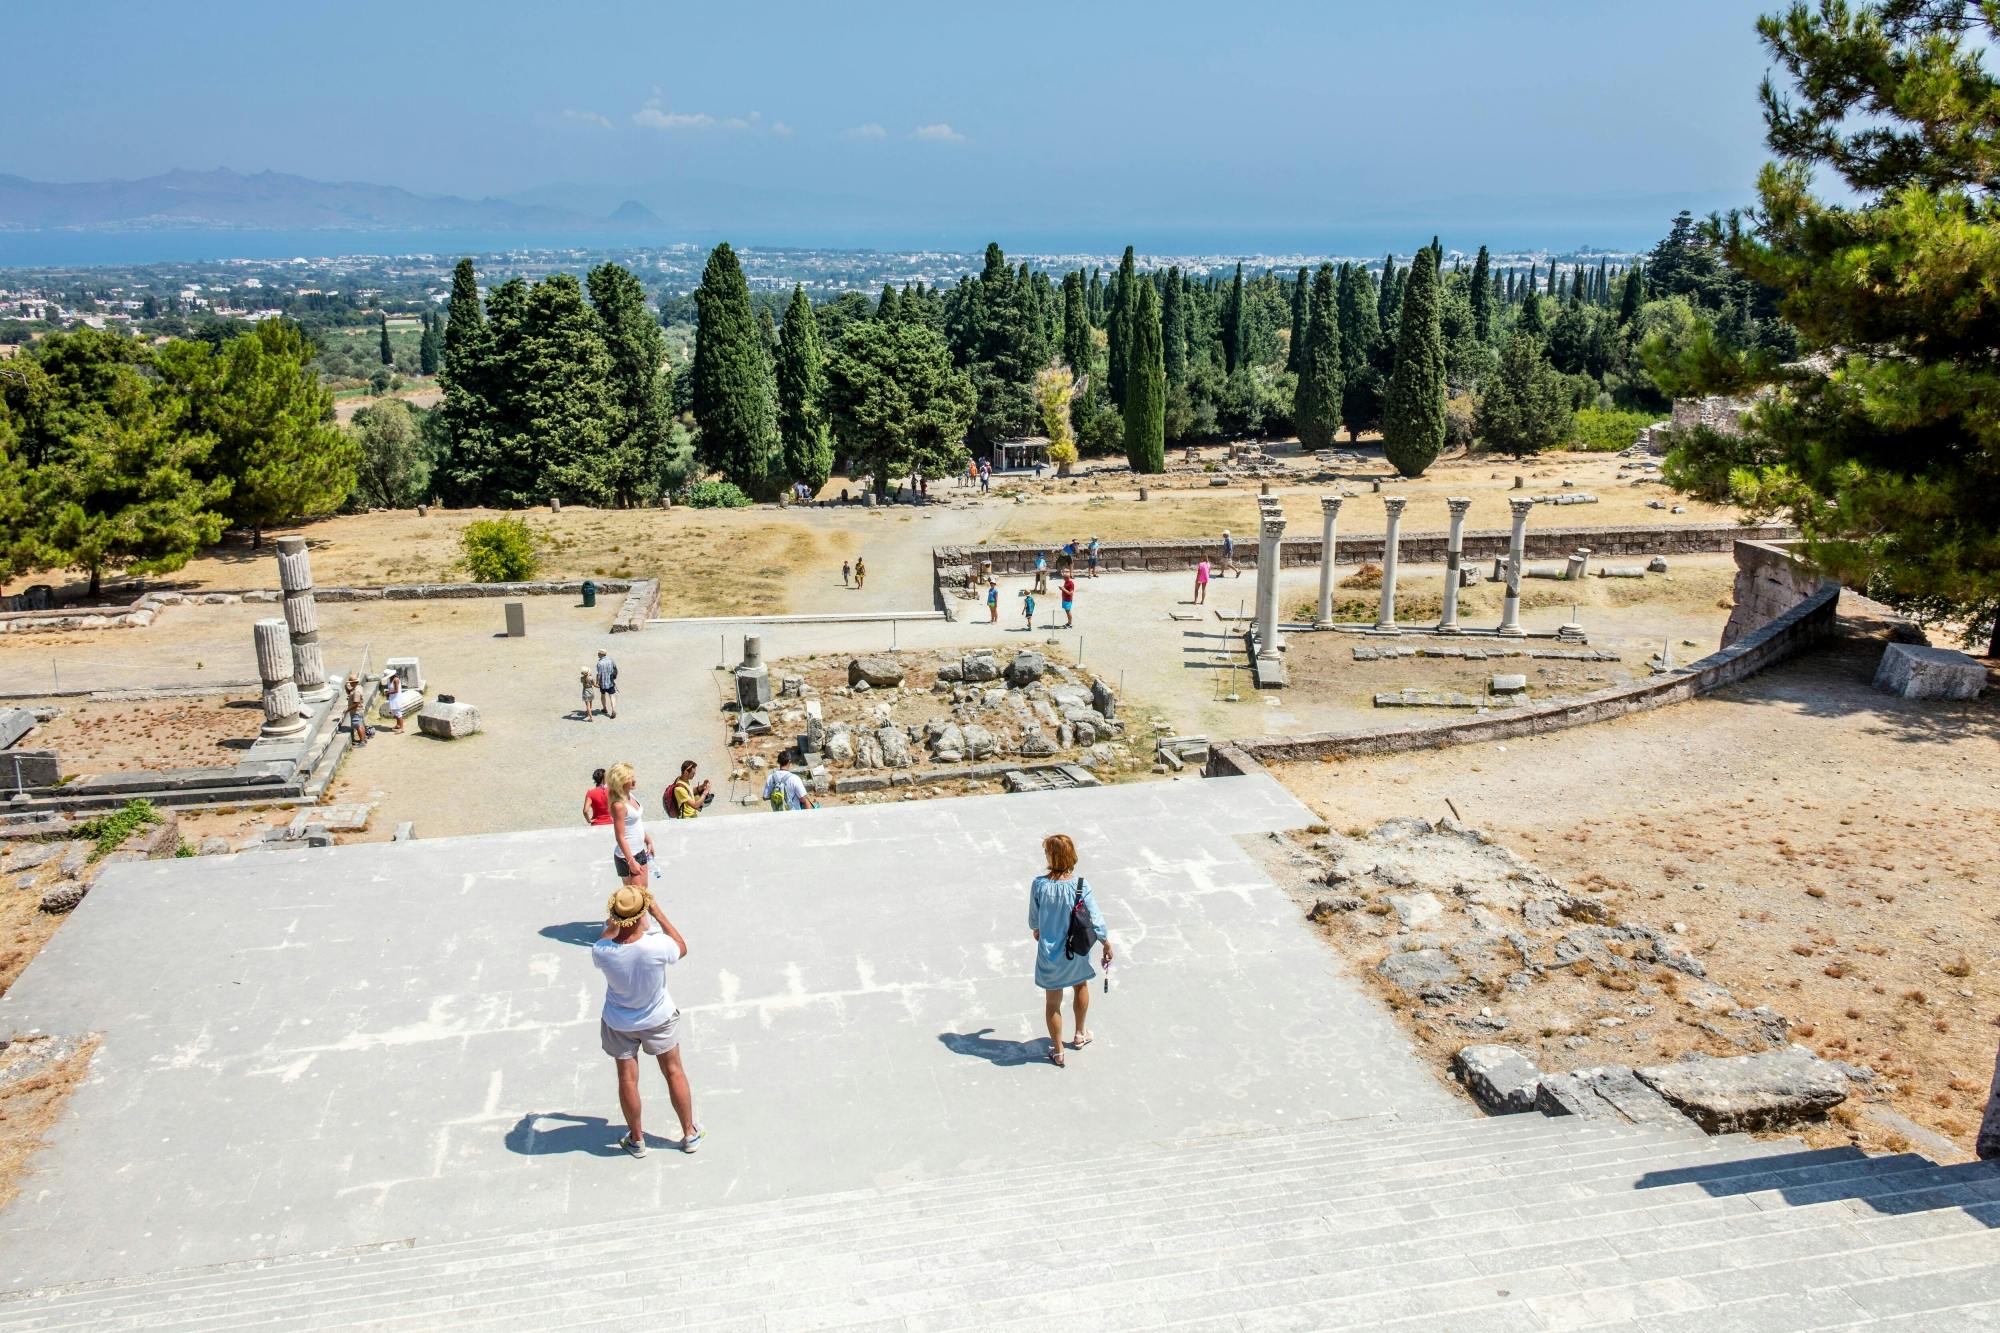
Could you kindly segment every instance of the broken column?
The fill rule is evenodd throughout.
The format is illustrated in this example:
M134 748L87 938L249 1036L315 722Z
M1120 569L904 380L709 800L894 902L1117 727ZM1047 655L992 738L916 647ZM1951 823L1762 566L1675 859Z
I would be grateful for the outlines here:
M734 680L739 707L746 713L768 707L773 696L768 671L761 659L761 636L749 635L744 638L744 658L734 672Z
M1258 560L1258 586L1256 592L1256 615L1255 630L1259 656L1274 654L1283 646L1278 637L1279 603L1278 581L1282 538L1287 523L1280 512L1266 508L1261 519Z
M1400 519L1407 502L1407 497L1389 496L1384 499L1387 516L1387 526L1384 541L1382 571L1382 590L1378 620L1374 628L1378 631L1394 632L1398 629L1395 618L1395 591Z
M332 697L332 688L327 679L317 632L316 604L306 541L300 536L284 536L277 540L277 555L285 616L288 627L293 677L300 699L309 702L319 702Z
M1512 515L1512 528L1505 572L1506 582L1502 621L1497 630L1499 634L1509 636L1525 636L1519 621L1520 590L1525 548L1525 528L1528 515L1535 503L1530 498L1509 498Z
M1458 629L1458 602L1462 581L1460 575L1463 538L1463 523L1471 502L1470 497L1447 497L1450 518L1446 558L1446 571L1442 615L1437 629L1439 633L1455 633Z
M1321 500L1323 520L1321 563L1316 623L1323 626L1332 623L1336 535L1337 517L1341 503L1340 496L1323 496Z
M294 668L286 621L273 618L256 621L254 628L254 639L262 691L262 703L265 719L259 734L267 738L279 738L297 735L308 727L307 720L301 713L299 694L293 676Z

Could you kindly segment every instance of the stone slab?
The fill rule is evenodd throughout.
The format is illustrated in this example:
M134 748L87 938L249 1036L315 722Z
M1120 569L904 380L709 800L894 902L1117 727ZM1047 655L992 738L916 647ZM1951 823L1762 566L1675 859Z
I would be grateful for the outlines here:
M51 750L27 750L16 747L0 753L0 792L53 786L62 779L58 753Z
M1077 1161L1195 1134L1285 1128L1393 1111L1413 1122L1472 1122L1477 1111L1429 1075L1385 1011L1354 981L1239 840L1307 825L1314 816L1269 778L1253 776L814 810L775 817L652 822L670 911L691 953L670 975L706 1142L693 1158L658 1149L642 1164L618 1156L614 1072L597 1044L602 984L587 955L612 881L605 829L578 828L114 865L0 1002L0 1029L104 1033L91 1073L36 1160L34 1181L0 1217L7 1282L17 1287L390 1241L434 1242L646 1216L668 1226L685 1211L982 1172L1047 1158L1051 1124ZM1093 992L1094 1045L1057 1072L1042 1062L1041 993L1033 987L1024 905L1044 834L1058 828L1075 837L1121 953L1110 990ZM644 1084L649 1127L668 1131L672 1118L656 1071Z
M1971 699L1977 697L1986 686L1987 670L1983 663L1962 652L1927 646L1892 642L1886 646L1873 682L1876 689L1905 698Z
M477 733L482 725L477 706L464 702L444 703L433 702L425 706L417 715L420 733L443 739L455 739Z
M1694 1055L1670 1065L1643 1068L1635 1071L1638 1078L1711 1133L1722 1133L1764 1129L1818 1117L1847 1098L1849 1081L1839 1069L1798 1045L1781 1050L1719 1059Z
M13 746L37 723L36 715L32 710L21 708L0 709L0 749Z
M1520 1050L1510 1046L1488 1044L1463 1047L1453 1058L1452 1071L1482 1108L1493 1114L1517 1114L1534 1110L1542 1073Z

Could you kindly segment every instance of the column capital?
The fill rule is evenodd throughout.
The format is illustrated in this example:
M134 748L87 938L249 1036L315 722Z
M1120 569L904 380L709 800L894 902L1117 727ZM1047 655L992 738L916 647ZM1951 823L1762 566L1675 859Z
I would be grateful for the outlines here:
M1402 513L1408 502L1408 498L1401 496L1385 496L1383 502L1389 517L1397 517Z
M1473 499L1469 497L1447 497L1446 502L1450 513L1454 516L1462 516L1468 511Z
M1342 503L1342 496L1322 496L1320 501L1323 513L1327 515L1334 515L1338 513Z
M1525 518L1535 506L1535 502L1532 498L1524 497L1509 497L1509 504L1514 516L1518 519Z
M1261 522L1261 536L1268 538L1282 538L1286 528L1286 521L1281 515L1265 514Z

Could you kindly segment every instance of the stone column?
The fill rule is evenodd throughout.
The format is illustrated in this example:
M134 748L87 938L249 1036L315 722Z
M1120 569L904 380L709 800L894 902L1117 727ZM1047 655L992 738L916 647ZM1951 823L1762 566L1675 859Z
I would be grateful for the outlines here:
M1397 630L1395 615L1395 592L1400 519L1407 502L1407 497L1389 496L1384 499L1387 518L1382 567L1383 584L1376 630L1393 632Z
M319 702L331 697L333 692L326 675L317 633L316 604L306 542L302 537L286 536L277 540L277 554L285 615L289 631L293 678L302 701Z
M1321 500L1323 519L1321 564L1316 623L1323 626L1332 623L1337 517L1341 503L1340 496L1323 496Z
M1525 548L1525 529L1528 516L1535 504L1530 498L1510 498L1509 502L1512 513L1512 529L1505 573L1505 593L1503 607L1503 619L1496 633L1507 636L1523 636L1525 632L1519 622L1520 590Z
M1449 497L1447 501L1450 517L1446 559L1446 569L1442 616L1437 628L1439 633L1456 633L1458 629L1458 606L1461 583L1461 570L1464 519L1471 503L1470 497Z
M1263 515L1260 527L1256 628L1258 651L1260 655L1277 653L1283 646L1278 634L1279 602L1278 578L1281 564L1281 544L1286 522L1281 513L1267 510Z
M273 618L256 621L254 628L254 639L262 691L262 703L265 719L259 734L267 738L283 738L297 735L306 729L308 721L301 713L298 691L293 679L293 664L286 621Z

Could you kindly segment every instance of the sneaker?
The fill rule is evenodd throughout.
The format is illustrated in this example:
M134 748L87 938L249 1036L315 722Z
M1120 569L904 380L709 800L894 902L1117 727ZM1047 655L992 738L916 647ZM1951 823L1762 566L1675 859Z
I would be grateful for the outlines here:
M635 1158L642 1158L647 1154L648 1150L642 1138L636 1138L629 1133L619 1141L619 1147L628 1154Z
M693 1130L684 1137L681 1144L681 1151L691 1154L696 1152L705 1132L698 1124Z

